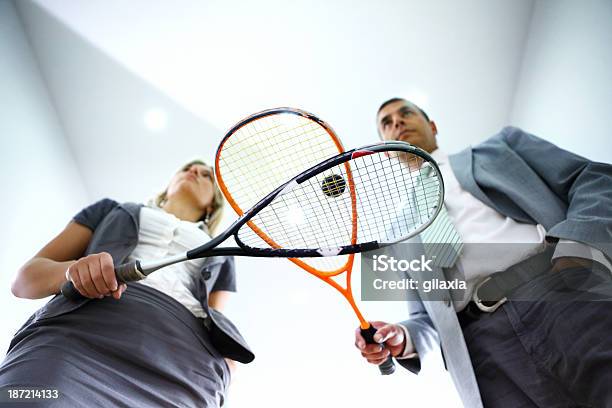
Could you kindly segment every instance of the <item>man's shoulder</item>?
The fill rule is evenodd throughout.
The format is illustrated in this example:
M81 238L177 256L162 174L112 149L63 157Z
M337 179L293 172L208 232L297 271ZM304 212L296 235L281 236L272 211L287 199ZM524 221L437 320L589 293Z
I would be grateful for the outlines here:
M513 126L505 126L498 132L488 138L479 145L496 144L502 143L512 148L513 147L523 143L541 142L543 139L530 133L519 127Z

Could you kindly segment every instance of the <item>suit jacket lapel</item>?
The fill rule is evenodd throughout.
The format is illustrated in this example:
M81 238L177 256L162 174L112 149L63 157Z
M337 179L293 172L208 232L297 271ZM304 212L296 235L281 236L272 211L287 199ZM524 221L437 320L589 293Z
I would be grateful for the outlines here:
M558 223L565 213L562 202L550 190L516 153L508 149L507 154L491 155L491 151L502 152L505 146L490 145L486 151L475 151L470 147L454 155L448 156L451 167L458 181L463 188L485 204L502 214L521 222L537 223L541 224L547 229ZM499 197L491 198L485 194L478 184L479 182L500 193ZM478 158L482 167L474 167L473 154L479 154ZM542 202L550 203L545 207L540 206Z
M489 206L499 211L497 207L485 194L476 183L473 175L472 148L469 147L457 153L449 156L449 162L454 173L458 181L462 188L469 192L479 200Z

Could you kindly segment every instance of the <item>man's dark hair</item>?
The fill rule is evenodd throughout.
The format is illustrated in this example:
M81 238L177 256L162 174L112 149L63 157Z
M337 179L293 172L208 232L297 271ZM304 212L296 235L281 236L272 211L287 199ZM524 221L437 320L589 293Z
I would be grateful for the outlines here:
M420 108L420 107L413 103L403 98L399 98L395 97L388 100L382 103L377 112L377 114L385 107L390 104L392 103L399 102L408 102L415 106L418 109L428 122L430 121L430 120L426 112Z

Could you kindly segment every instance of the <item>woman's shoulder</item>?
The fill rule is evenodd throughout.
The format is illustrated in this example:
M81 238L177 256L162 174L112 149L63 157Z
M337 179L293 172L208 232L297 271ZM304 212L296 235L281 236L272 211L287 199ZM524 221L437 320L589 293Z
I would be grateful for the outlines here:
M142 204L128 202L122 203L110 198L103 198L82 209L79 213L74 216L73 220L90 228L93 230L106 216L114 210L120 208L124 208L133 215L137 214L142 206Z
M119 202L113 199L106 197L97 201L90 205L90 207L96 207L103 208L112 209L116 207L120 204Z
M103 198L95 202L82 209L79 214L84 216L88 218L99 218L100 215L105 215L120 205L117 201L110 198Z
M145 204L133 202L120 202L111 198L106 197L99 200L87 206L84 210L89 209L94 210L92 211L109 212L118 207L122 207L138 209L142 208Z

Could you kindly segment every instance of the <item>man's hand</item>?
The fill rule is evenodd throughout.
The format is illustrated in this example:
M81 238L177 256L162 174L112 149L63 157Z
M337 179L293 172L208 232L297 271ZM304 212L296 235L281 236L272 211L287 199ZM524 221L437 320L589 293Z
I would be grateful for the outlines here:
M380 365L387 359L389 355L396 356L402 354L407 344L413 350L412 342L404 336L404 331L399 325L378 321L370 322L373 327L377 329L374 339L378 344L366 344L365 339L361 336L359 326L355 332L355 346L360 350L363 357L371 364Z
M552 267L552 272L559 272L566 269L575 268L580 268L591 269L593 265L593 261L587 259L576 257L559 257L554 260Z

